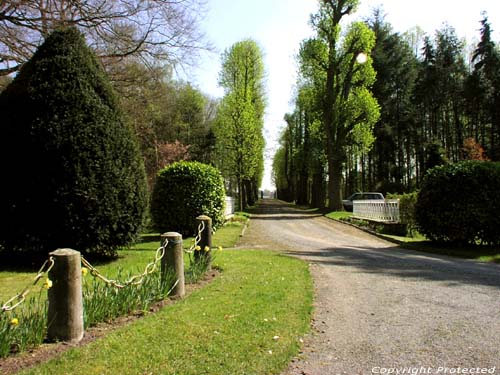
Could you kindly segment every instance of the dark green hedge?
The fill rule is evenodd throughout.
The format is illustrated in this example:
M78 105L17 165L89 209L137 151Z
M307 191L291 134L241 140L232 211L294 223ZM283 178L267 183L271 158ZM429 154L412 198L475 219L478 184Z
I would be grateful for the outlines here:
M219 171L213 167L199 162L177 162L165 168L159 172L153 191L151 206L151 215L155 229L160 232L176 231L187 237L195 234L197 230L196 217L200 215L206 215L211 218L214 227L220 227L224 222L225 191L224 181Z
M75 28L69 28L52 33L14 80L0 95L0 154L2 177L0 201L0 243L7 250L22 250L44 254L61 247L69 247L80 251L114 255L116 249L131 242L141 228L148 202L144 167L133 131L125 124L115 95L107 77L93 53L86 45L84 38Z
M412 233L416 227L415 216L415 205L417 200L418 192L411 192L413 193L399 194L387 194L386 199L399 199L399 204L400 220L401 224L405 224L407 228L407 232Z
M467 161L459 163L437 167L430 170L426 175L422 184L415 207L416 220L420 232L432 240L444 242L453 242L465 244L473 244L479 242L485 244L500 244L500 163L473 161Z

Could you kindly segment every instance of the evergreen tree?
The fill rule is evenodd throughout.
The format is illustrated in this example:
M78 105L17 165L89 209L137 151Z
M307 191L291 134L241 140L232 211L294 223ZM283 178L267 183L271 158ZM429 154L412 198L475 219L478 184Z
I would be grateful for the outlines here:
M500 159L500 54L496 45L491 39L491 27L486 15L483 17L481 31L481 39L473 55L472 60L474 64L474 70L473 74L477 81L476 84L482 88L482 101L481 105L483 116L481 120L481 143L486 143L489 157L495 161Z
M381 107L381 116L374 129L376 140L374 146L369 155L369 189L385 192L403 191L410 183L413 172L408 162L412 156L412 147L415 140L413 117L414 119L414 110L412 98L417 71L417 60L411 47L402 35L393 32L390 24L386 23L379 8L369 23L376 36L376 44L372 53L374 68L377 72L377 79L373 87L373 92Z
M147 204L147 192L143 162L133 132L124 123L117 99L102 68L76 28L68 28L53 32L34 55L23 67L18 75L0 96L0 111L2 118L0 145L0 158L6 183L2 184L0 199L0 241L5 250L22 250L43 255L57 248L70 247L80 251L114 255L117 248L130 243L136 236L142 225Z

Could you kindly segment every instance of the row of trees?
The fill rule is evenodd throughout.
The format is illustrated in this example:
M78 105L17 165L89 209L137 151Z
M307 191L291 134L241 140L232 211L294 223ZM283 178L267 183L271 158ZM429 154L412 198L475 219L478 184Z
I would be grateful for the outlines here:
M192 160L219 166L230 183L228 187L235 192L242 192L240 201L241 207L254 201L263 171L263 153L262 124L264 111L262 54L255 42L249 40L237 43L224 53L220 84L227 93L221 102L207 96L188 83L174 81L171 76L174 69L183 69L197 60L201 52L213 50L198 27L207 6L204 0L173 1L169 0L92 0L88 1L22 0L13 2L0 2L0 92L11 80L9 74L17 72L52 31L62 27L76 26L84 35L88 44L97 56L108 74L119 97L127 119L138 137L146 169L150 190L153 185L158 171L166 165L179 160Z
M325 200L325 184L327 183L329 208L341 209L340 196L359 190L377 190L385 193L412 191L418 186L427 170L437 164L471 158L500 160L499 100L500 96L500 56L498 47L491 39L491 28L486 15L481 22L481 40L472 50L468 50L465 41L459 39L452 27L446 25L431 38L416 28L404 34L393 32L380 10L376 10L370 19L362 23L353 23L342 34L340 26L341 19L355 10L358 1L331 1L321 0L319 13L312 16L311 21L317 32L317 36L302 43L298 58L300 68L294 112L285 116L287 124L281 137L281 146L275 156L273 170L276 186L282 198L323 207Z
M205 16L205 0L185 0L181 1L161 0L71 0L21 0L17 1L0 1L0 92L11 80L12 73L16 73L50 34L55 30L71 26L78 28L108 74L119 97L127 119L138 136L151 188L158 170L167 164L177 160L197 160L211 163L215 140L211 128L216 113L216 102L188 83L176 82L171 78L173 70L189 66L199 58L201 52L213 49L199 28L200 20Z
M26 251L42 255L58 247L74 247L84 252L114 255L117 248L132 242L145 224L152 186L160 169L177 160L196 160L224 168L227 178L237 180L241 207L255 199L263 170L263 150L262 125L264 109L262 53L254 41L243 41L225 51L220 81L227 94L220 103L206 96L190 84L171 80L171 73L177 46L185 53L204 47L196 43L188 10L201 1L121 1L21 1L0 3L0 75L0 115L2 119L1 158L8 184L3 184L0 202L2 222L6 223L0 232L0 251ZM108 55L104 46L118 49ZM125 44L133 50L117 50ZM170 40L161 39L171 33ZM7 73L15 72L15 79Z

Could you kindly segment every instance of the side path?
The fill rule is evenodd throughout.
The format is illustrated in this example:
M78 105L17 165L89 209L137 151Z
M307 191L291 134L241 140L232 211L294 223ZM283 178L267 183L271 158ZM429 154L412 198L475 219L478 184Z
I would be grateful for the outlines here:
M246 248L267 248L281 251L300 258L310 263L315 285L315 309L312 334L306 338L302 354L293 361L282 375L374 374L405 369L409 373L443 374L446 366L453 374L460 368L488 369L492 373L500 374L500 266L399 249L394 245L351 227L274 200L263 200L252 213L252 220L239 245Z

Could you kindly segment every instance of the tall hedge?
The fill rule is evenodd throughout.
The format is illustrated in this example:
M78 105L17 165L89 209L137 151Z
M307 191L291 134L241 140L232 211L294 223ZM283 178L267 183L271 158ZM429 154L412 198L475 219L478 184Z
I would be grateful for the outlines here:
M473 161L467 161L454 164L436 167L430 170L426 175L422 184L415 207L415 215L419 230L430 239L444 242L469 243L500 244L500 163Z
M205 215L211 217L214 228L222 225L224 221L225 194L224 181L219 171L212 166L197 162L177 162L165 168L159 172L152 194L151 211L152 220L156 230L161 232L172 231L178 232L186 236L194 235L197 230L196 216Z
M0 242L6 250L24 250L32 252L46 253L60 247L68 247L85 252L95 252L113 255L118 247L130 243L141 228L147 206L147 188L143 163L134 134L124 122L117 98L102 67L78 30L70 28L53 32L22 69L14 80L0 95L0 158L2 178L0 201Z

